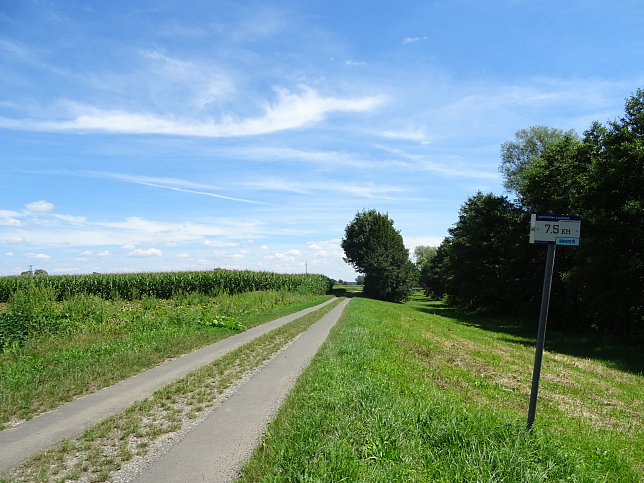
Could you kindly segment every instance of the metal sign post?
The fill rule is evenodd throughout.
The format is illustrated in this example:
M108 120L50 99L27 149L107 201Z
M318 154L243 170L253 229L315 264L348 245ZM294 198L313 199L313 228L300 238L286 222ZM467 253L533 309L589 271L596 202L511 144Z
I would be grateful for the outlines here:
M535 418L537 397L540 377L550 296L554 265L556 245L579 246L581 217L566 215L546 215L532 214L531 218L530 235L530 243L541 244L547 244L548 248L546 261L538 330L537 336L534 365L527 424L527 431L531 430Z

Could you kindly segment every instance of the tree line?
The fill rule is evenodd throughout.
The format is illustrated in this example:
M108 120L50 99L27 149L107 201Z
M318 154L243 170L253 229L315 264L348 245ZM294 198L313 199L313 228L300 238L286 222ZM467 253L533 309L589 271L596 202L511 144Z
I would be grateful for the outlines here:
M467 199L460 209L458 219L438 248L418 247L416 251L421 283L427 292L474 309L505 313L532 314L538 312L546 251L543 246L528 244L531 213L549 213L582 216L580 247L561 247L557 252L551 296L550 323L573 328L592 329L634 336L644 336L644 91L639 89L626 100L624 116L605 125L595 122L582 135L538 125L518 131L514 139L502 144L500 170L509 196L478 193ZM366 210L358 213L346 229L342 245L348 262L365 276L364 291L366 295L385 300L405 301L418 277L418 270L410 260L399 233L388 215Z
M563 247L557 250L551 300L550 320L559 325L641 336L644 330L644 92L640 89L626 101L624 116L605 125L596 122L580 137L573 131L566 132L541 126L517 131L515 139L501 145L501 169L506 187L516 198L479 193L468 199L461 208L458 220L433 257L421 268L421 279L427 290L437 295L443 295L473 308L516 313L535 313L540 300L545 254L544 247L527 243L531 213L551 213L582 216L580 246L575 248Z

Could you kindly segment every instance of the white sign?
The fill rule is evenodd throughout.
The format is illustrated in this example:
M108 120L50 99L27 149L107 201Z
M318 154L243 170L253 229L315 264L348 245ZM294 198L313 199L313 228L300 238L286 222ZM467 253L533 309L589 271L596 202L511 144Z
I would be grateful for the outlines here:
M573 246L579 246L581 219L579 216L567 215L545 214L531 214L530 237L530 243L539 244L551 244Z

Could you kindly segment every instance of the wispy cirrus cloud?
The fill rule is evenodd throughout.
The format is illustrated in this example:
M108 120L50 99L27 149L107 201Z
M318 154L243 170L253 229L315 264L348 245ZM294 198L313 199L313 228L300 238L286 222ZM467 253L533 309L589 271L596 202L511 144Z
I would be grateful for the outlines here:
M357 183L359 182L348 183L338 182L327 179L319 179L307 182L293 180L286 178L272 177L242 181L239 186L256 191L271 191L306 195L310 196L324 192L336 195L348 195L358 198L370 199L418 201L420 199L409 197L409 187L369 182Z
M0 116L0 127L21 130L44 131L76 131L80 132L93 131L130 134L151 134L218 138L260 135L305 127L325 119L327 115L340 112L364 112L373 110L383 102L382 98L370 96L355 98L325 97L309 87L302 87L297 92L278 88L276 102L264 104L261 116L242 119L227 116L220 120L206 119L180 119L170 116L162 116L152 113L143 113L117 109L103 109L85 105L73 104L68 105L69 117L55 120L25 119L12 119Z
M169 177L157 177L100 171L63 172L57 171L60 173L75 176L84 176L88 177L110 179L162 189L193 194L243 203L272 206L276 205L266 202L250 199L225 195L213 192L217 187L201 183L196 183L189 180Z
M175 57L158 50L144 50L139 53L146 68L139 76L153 100L165 106L182 111L186 108L191 111L206 109L213 104L235 95L237 89L234 76L220 67L209 62L196 62L191 60Z
M465 162L438 162L425 155L412 153L400 149L379 145L378 147L384 151L388 152L397 157L403 159L410 161L410 165L416 170L436 173L448 178L457 178L486 179L490 180L499 178L498 171L474 169Z

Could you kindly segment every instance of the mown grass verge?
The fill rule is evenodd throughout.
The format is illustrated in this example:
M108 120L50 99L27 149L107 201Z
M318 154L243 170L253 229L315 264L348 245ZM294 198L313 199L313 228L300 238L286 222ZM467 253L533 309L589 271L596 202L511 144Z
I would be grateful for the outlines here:
M445 307L418 296L403 306L361 298L353 300L306 372L302 375L250 462L244 467L242 481L545 481L632 482L644 480L643 375L616 369L604 362L555 352L545 352L536 422L531 433L525 430L534 348L502 330L490 331L474 325L471 321L437 315Z
M339 303L338 300L268 333L237 349L208 365L195 371L184 378L157 391L151 397L136 403L122 413L113 416L87 430L82 436L73 440L67 440L24 463L5 479L0 478L0 482L17 481L72 481L81 479L85 481L107 481L124 463L146 455L154 443L180 429L189 421L194 419L231 385L246 373L255 369L296 336L308 328Z
M65 328L50 332L44 331L28 339L25 344L0 353L0 429L56 407L76 397L94 392L169 359L229 336L242 326L251 327L328 300L330 296L316 296L280 291L267 291L210 297L198 294L182 295L166 301L146 296L139 301L107 301L91 296L78 296L66 301L40 303L49 317L58 316ZM223 318L236 323L223 324L233 328L220 327L212 322Z

